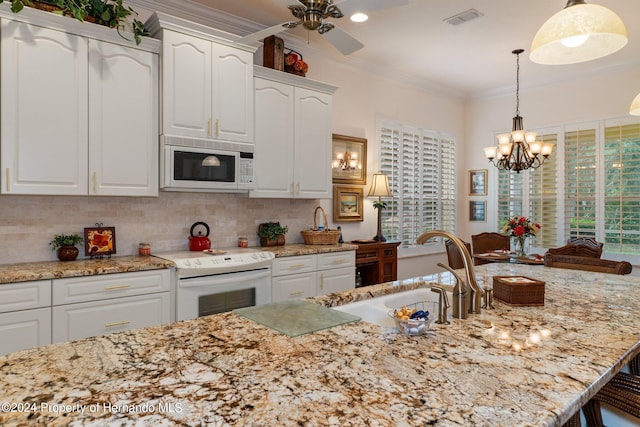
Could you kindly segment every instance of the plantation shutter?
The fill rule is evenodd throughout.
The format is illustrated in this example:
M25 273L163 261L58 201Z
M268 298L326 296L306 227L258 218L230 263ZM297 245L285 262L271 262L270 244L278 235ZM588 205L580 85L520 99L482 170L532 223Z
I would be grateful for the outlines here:
M596 129L586 129L568 132L564 134L565 156L565 210L564 214L565 226L565 240L577 237L596 237L596 177Z
M535 246L546 247L555 247L558 243L558 209L557 202L558 198L557 177L557 158L556 151L554 148L554 152L547 158L542 166L534 170L530 171L529 208L529 218L536 223L541 224L542 227L532 242ZM553 143L557 145L557 134L539 134L537 140L547 143Z
M640 124L631 124L604 128L604 164L605 184L604 195L605 199L604 208L604 227L605 243L607 252L623 254L640 253Z
M388 208L382 211L383 234L390 240L399 240L406 245L412 245L424 231L438 229L455 232L456 190L455 151L455 140L436 132L384 121L379 127L381 171L389 177L390 187L394 196L392 201L387 201Z
M525 173L518 173L505 170L498 171L498 217L495 219L498 231L501 232L504 225L509 218L515 215L522 216L526 216L523 210L524 201L523 200L523 185Z

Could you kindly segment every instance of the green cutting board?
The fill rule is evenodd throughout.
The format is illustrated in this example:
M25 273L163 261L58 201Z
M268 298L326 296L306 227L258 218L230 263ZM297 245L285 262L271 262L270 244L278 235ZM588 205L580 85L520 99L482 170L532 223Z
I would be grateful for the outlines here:
M292 337L344 324L361 320L360 317L301 300L291 300L233 310L234 313Z

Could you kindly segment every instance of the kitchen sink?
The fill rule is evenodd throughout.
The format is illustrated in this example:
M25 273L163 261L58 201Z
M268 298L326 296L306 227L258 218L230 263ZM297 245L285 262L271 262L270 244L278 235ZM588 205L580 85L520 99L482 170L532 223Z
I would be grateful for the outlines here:
M428 288L420 288L414 290L396 293L334 307L332 309L358 316L363 320L380 326L391 327L395 327L394 321L388 314L390 310L396 309L422 301L433 302L438 302L438 294L434 293ZM437 318L438 312L430 314ZM451 295L449 297L451 301Z

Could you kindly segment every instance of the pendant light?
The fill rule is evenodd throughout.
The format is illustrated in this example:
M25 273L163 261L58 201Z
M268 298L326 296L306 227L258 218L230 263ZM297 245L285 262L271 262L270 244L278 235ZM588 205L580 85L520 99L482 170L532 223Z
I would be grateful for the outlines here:
M632 115L636 116L640 116L640 94L638 94L634 99L631 104L629 114Z
M559 65L570 64L588 61L609 55L619 50L626 45L628 40L626 28L620 17L606 7L587 3L583 0L569 0L565 8L548 19L538 31L533 40L530 53L530 60L536 63L548 65Z
M517 59L516 88L516 114L512 121L512 132L498 135L498 146L484 147L485 156L500 170L512 170L518 172L531 168L537 168L541 166L551 153L555 144L551 143L543 143L536 140L538 134L534 132L525 132L523 124L523 119L519 113L519 72L520 68L519 59L519 55L525 51L522 49L517 49L511 52L516 55ZM498 158L496 163L493 159Z

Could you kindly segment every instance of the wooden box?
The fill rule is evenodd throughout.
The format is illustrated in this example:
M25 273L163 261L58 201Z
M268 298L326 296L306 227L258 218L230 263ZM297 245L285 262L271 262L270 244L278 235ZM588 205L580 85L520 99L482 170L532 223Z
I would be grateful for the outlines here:
M523 276L493 276L493 297L510 305L519 306L544 306L544 302L545 282L533 279Z
M273 35L264 39L263 50L263 67L269 68L280 71L284 71L284 43L282 39Z

